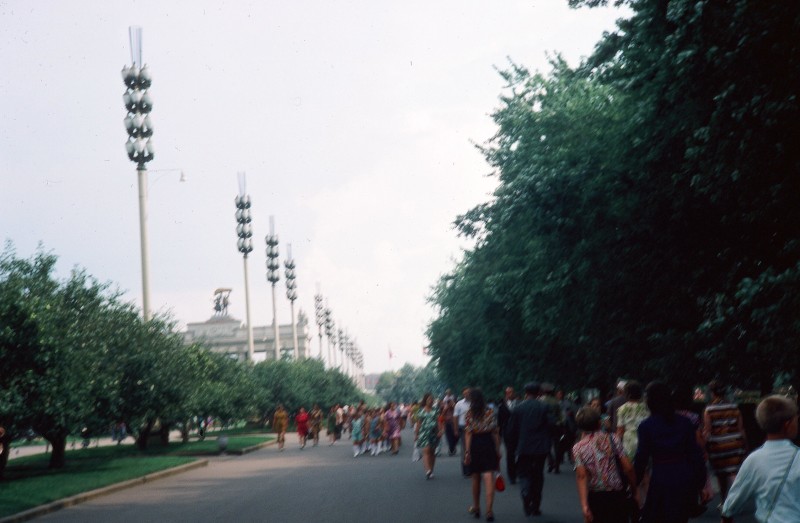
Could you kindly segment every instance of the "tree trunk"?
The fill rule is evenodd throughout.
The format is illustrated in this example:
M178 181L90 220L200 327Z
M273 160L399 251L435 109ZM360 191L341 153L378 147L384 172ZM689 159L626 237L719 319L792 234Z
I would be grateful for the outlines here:
M161 444L164 446L169 446L169 434L170 428L169 424L162 422L160 432L159 432Z
M190 421L184 420L184 421L180 423L180 427L181 437L183 443L188 443L189 439L189 427Z
M54 469L64 468L65 462L65 453L67 437L66 438L66 433L57 433L57 434L46 439L52 444L52 450L49 464L49 468Z
M4 473L10 454L11 437L9 431L5 431L5 432L0 438L0 445L2 445L2 451L0 454L0 480L4 479Z
M149 437L154 423L153 420L148 420L145 426L141 427L138 435L136 439L136 443L139 450L146 450L148 445Z

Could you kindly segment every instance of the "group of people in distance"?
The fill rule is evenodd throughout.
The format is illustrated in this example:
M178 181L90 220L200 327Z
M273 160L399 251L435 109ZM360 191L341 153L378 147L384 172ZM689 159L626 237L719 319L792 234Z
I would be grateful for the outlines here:
M321 431L324 414L319 405L314 403L312 410L307 412L305 407L301 407L295 417L295 421L299 440L300 448L304 449L310 437L315 447L319 444L319 436ZM285 434L289 427L290 416L282 404L279 404L273 415L272 424L273 431L277 436L277 446L279 451L283 451L285 447Z

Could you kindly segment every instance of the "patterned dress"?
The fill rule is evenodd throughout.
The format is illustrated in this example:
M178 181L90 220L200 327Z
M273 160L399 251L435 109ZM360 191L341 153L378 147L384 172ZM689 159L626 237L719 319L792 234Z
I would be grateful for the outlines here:
M625 455L632 461L635 455L638 444L638 436L637 429L643 420L649 417L650 413L645 403L630 401L620 406L617 412L617 427L624 428L622 447Z
M317 408L311 410L309 417L310 431L313 437L315 437L319 434L321 430L323 417L323 413L321 409Z
M470 470L472 474L499 470L499 463L497 457L497 450L494 439L494 435L498 430L497 419L494 412L491 408L487 408L483 416L479 419L474 419L471 411L467 412L466 416L465 433L471 434L470 453Z
M720 401L709 404L705 410L705 414L709 420L709 426L704 428L708 431L706 443L708 452L709 461L716 474L735 474L739 469L745 457L745 438L739 427L741 415L737 405Z
M438 443L438 416L435 410L426 411L425 409L420 409L417 413L417 419L420 426L418 434L417 445L418 448L435 447Z
M400 426L400 416L396 409L387 411L385 416L387 424L387 431L389 439L393 439L400 438L401 429Z

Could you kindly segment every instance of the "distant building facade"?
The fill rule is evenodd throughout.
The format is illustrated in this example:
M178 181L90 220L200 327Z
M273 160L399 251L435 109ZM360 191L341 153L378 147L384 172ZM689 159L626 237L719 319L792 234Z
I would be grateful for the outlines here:
M381 374L368 374L364 376L364 388L367 392L374 393L378 382L380 378Z
M201 343L214 352L225 354L242 361L246 360L247 354L248 337L247 326L241 321L227 315L218 313L205 322L189 323L183 333L184 344ZM266 326L253 326L254 358L255 362L275 359L274 340L274 330L272 325ZM301 310L297 316L298 354L300 358L307 358L311 356L310 349L311 334L309 334L308 319ZM294 354L292 324L279 325L279 345L282 358L292 359Z

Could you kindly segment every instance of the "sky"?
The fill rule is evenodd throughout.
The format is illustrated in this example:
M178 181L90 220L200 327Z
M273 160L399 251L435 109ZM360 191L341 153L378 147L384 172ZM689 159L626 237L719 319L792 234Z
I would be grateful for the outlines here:
M283 261L290 242L297 272L298 306L313 320L314 296L318 284L338 326L345 328L363 351L367 373L427 364L425 329L436 313L427 300L438 279L452 269L470 243L457 237L452 223L458 215L490 199L496 181L475 144L484 144L497 132L490 115L499 107L504 84L497 71L512 62L543 72L549 71L547 56L559 52L575 66L624 13L612 8L569 10L566 0L489 1L467 0L361 0L280 2L132 1L83 0L79 2L0 0L0 184L0 239L12 242L18 256L31 257L39 247L58 256L58 274L64 278L76 266L125 293L124 298L142 305L137 170L126 154L121 68L131 63L128 26L143 27L143 61L151 68L155 159L149 163L148 214L152 309L171 316L180 327L212 317L214 289L231 287L230 316L245 319L243 260L236 247L235 197L238 193L237 172L244 171L253 208L254 250L248 258L253 325L272 324L271 291L266 280L264 236L273 215ZM277 315L280 324L289 323L289 306L281 273Z

